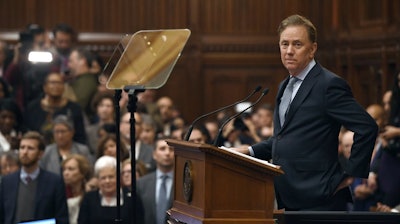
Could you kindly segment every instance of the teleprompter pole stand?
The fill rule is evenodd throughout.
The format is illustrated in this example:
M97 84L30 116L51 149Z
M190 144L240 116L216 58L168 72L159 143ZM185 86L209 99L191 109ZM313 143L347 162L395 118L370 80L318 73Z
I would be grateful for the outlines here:
M116 169L117 185L116 189L117 197L117 206L115 223L122 223L121 214L121 205L120 200L121 196L120 194L121 184L119 180L121 179L120 177L121 173L120 170L121 168L119 163L121 155L120 154L120 147L121 149L120 142L120 128L119 130L120 122L120 109L119 102L121 98L121 96L122 90L115 90L114 99L115 114L116 134L116 140L117 138L116 145L116 149L117 151L116 156L117 164Z
M136 210L136 174L136 147L136 137L135 139L136 133L135 126L136 122L135 119L134 114L137 110L137 100L138 102L137 94L141 92L144 92L145 90L143 86L125 86L124 91L128 93L128 103L127 108L130 113L130 137L131 153L130 151L131 159L131 189L132 211L132 218L133 222L135 222L137 217Z
M132 216L132 223L134 223L136 219L137 214L136 213L136 174L135 170L136 164L136 157L135 159L136 150L135 148L136 144L135 137L136 133L135 126L136 120L135 122L134 114L137 109L137 93L146 91L143 86L125 86L124 91L128 93L128 103L127 108L130 113L130 135L131 153L130 151L131 159L131 184ZM121 98L122 90L115 90L114 100L115 112L116 133L117 143L116 141L117 155L117 167L116 171L117 181L117 212L116 216L115 223L122 223L123 221L121 218L121 205L120 200L121 196L120 192L121 186L120 179L121 171L120 162L121 154L120 128L119 130L120 122L120 109L119 102Z

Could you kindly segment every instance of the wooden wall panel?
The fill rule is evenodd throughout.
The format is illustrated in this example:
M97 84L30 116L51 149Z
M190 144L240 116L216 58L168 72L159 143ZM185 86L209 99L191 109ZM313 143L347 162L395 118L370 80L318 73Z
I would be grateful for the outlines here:
M0 5L0 38L4 38L11 43L15 43L18 31L28 23L38 23L47 28L52 28L56 23L65 22L73 26L80 34L79 44L84 45L97 52L106 60L111 54L121 35L144 29L188 28L193 32L167 84L158 91L158 95L168 95L174 98L185 119L190 121L199 115L216 108L233 102L245 96L258 84L270 87L270 93L262 100L273 104L278 84L287 74L280 61L276 29L281 20L291 14L301 14L311 19L318 30L318 45L317 60L329 69L346 79L352 87L354 94L363 106L380 101L383 92L392 85L393 75L396 69L400 69L400 2L396 0L356 0L352 1L342 0L279 0L119 0L114 1L104 0L12 0L1 0Z

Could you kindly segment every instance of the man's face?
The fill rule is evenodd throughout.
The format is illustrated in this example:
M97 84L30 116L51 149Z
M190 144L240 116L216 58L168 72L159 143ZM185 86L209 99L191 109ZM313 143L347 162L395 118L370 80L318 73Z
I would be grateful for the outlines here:
M62 55L67 56L69 53L72 47L73 40L72 35L69 34L64 32L59 31L58 33L57 31L54 37L54 44L59 54L60 53Z
M153 157L157 164L157 166L159 166L168 170L173 168L174 162L174 149L168 145L166 141L164 140L157 140L155 148L153 152Z
M281 59L283 64L289 72L290 74L295 76L299 74L308 64L314 57L317 48L317 44L310 41L309 36L307 30L304 26L289 26L281 33L279 42L281 55Z
M69 57L68 64L68 68L70 69L70 73L73 75L78 75L79 71L79 69L83 63L81 58L80 57L78 52L76 51L72 51Z
M38 145L39 145L38 141L34 139L22 139L20 143L19 152L19 158L20 162L23 167L31 167L36 165L42 156L43 152L43 151L40 150Z
M171 99L165 97L160 99L159 99L157 103L157 106L160 113L160 115L163 121L166 122L170 121L173 117L173 103Z

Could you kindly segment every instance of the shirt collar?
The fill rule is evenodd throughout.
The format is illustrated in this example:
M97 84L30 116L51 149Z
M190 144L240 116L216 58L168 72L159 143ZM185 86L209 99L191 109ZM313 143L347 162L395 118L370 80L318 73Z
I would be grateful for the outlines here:
M170 178L172 179L173 177L173 171L172 171L165 173L161 171L158 169L156 171L156 175L157 179L161 178L162 176L166 175Z
M312 68L315 66L316 62L313 58L313 60L311 60L307 66L295 77L297 78L302 81L303 81Z
M39 166L36 170L29 174L22 168L20 174L20 178L23 180L25 180L28 175L32 180L35 180L38 176L40 172Z

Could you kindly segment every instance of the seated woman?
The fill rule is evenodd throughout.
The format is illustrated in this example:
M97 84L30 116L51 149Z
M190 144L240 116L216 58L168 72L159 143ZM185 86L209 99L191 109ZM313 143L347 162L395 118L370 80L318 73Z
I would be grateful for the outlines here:
M85 194L85 182L89 179L91 172L91 166L87 158L81 155L77 154L69 154L66 158L62 163L62 171L64 182L66 186L66 191L67 201L69 216L69 224L77 224L78 217L80 205L84 194Z
M99 143L98 146L97 154L97 158L99 158L105 155L111 156L115 158L117 157L117 139L115 134L107 134L101 138ZM121 162L128 158L129 158L129 153L128 149L123 145L125 144L120 144L120 160Z
M61 163L68 155L73 154L79 154L85 156L93 165L93 159L91 154L87 145L79 143L73 140L75 129L73 123L67 116L63 115L58 115L53 121L53 134L55 142L45 147L45 152L40 161L41 167L46 170L61 175Z
M117 182L116 170L117 164L119 165L114 157L108 156L102 156L96 161L94 169L97 178L99 182L99 190L86 193L82 201L78 218L78 224L105 224L114 223L117 215L117 190L121 192L120 204L121 206L120 213L121 223L125 224L132 223L132 194L125 188L117 189ZM139 198L135 196L136 200L136 218L135 223L144 223L143 218L143 209L142 204Z

